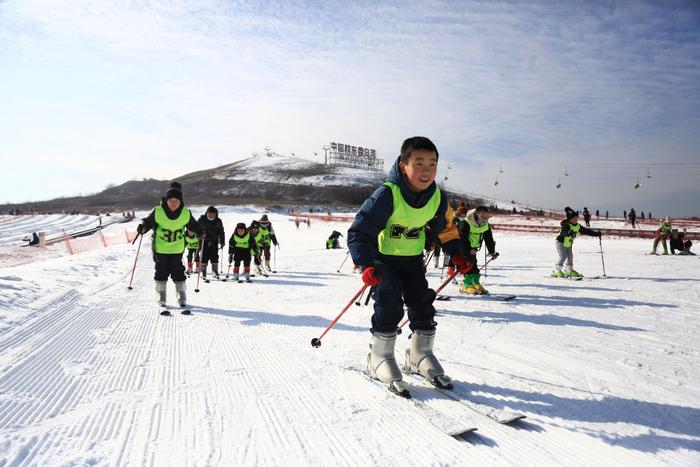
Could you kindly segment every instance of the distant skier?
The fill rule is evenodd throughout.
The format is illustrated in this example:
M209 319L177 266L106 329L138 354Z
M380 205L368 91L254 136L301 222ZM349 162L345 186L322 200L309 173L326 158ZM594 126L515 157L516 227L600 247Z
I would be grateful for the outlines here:
M153 228L153 240L152 244L155 267L154 277L158 303L161 308L161 314L170 314L165 308L166 300L167 281L170 276L175 283L178 303L182 308L186 308L186 286L185 268L182 262L182 257L185 247L184 228L200 236L204 232L192 215L189 209L184 206L182 192L175 188L170 188L160 202L137 227L137 233L144 234ZM183 313L187 313L186 309Z
M25 241L28 241L28 246L32 246L37 245L40 243L40 239L37 233L35 232L32 233L32 238L30 239L27 238Z
M326 241L326 249L337 249L341 248L340 244L339 239L342 235L341 233L334 230L330 235Z
M244 275L246 282L251 282L250 275L251 254L258 255L258 248L254 237L244 223L238 223L232 235L229 240L229 254L228 258L229 268L233 262L233 280L241 283L240 276L240 264L243 263L244 271Z
M608 220L609 218L609 211L606 210L605 215L605 219Z
M623 210L623 217L626 222L627 220L627 211L625 210Z
M207 267L208 262L211 262L213 275L215 279L219 280L219 244L222 249L225 245L225 233L223 224L221 220L218 216L218 210L213 206L209 206L204 214L198 220L198 221L205 233L204 243L202 249L201 274L206 281Z
M681 232L677 229L672 229L669 239L669 243L671 255L675 255L678 249L679 255L688 254L690 253L685 253L686 249L685 243L689 243L692 245L691 241L684 242L684 237L686 232L686 228Z
M469 262L473 266L470 271L463 276L463 283L460 289L461 292L472 295L484 295L489 293L480 283L480 274L477 267L477 254L480 250L483 242L485 242L489 254L492 258L496 258L500 255L495 251L495 242L493 238L492 231L488 222L491 215L487 207L481 206L467 212L466 219L458 219L457 225L462 240L465 244L464 251L469 253L467 257Z
M589 212L587 207L584 207L583 212L584 221L586 225L586 227L590 227L591 214Z
M641 213L641 219L644 220L645 220L645 214L643 210Z
M408 311L412 333L409 340L411 346L406 352L405 367L407 371L419 374L435 386L450 389L453 385L433 352L435 337L435 292L429 288L423 267L423 250L425 246L425 226L430 225L431 230L437 233L444 250L452 255L452 259L462 274L468 272L471 266L463 255L459 234L453 222L454 212L435 182L439 154L433 142L424 137L412 137L403 142L400 154L389 173L387 182L380 187L364 202L348 232L348 246L354 263L362 266L362 278L365 286L374 286L374 312L372 319L370 351L367 357L368 372L370 376L383 382L391 392L404 397L411 397L407 386L402 380L402 373L396 361L394 349L397 336L397 328L404 314L404 303Z
M200 259L200 254L199 252L201 240L193 231L186 230L185 235L185 240L187 251L187 270L186 272L188 275L193 273L193 263L198 264ZM198 270L194 271L194 272L198 272Z
M254 241L257 248L251 248L251 252L255 266L257 274L262 275L266 275L262 269L261 255L263 244L263 235L259 227L259 223L257 220L253 220L249 226L249 230L250 234Z
M632 228L636 228L636 213L634 209L635 208L632 208L629 213L629 216L628 216L630 224L631 224Z
M667 239L670 235L672 231L671 219L667 216L662 222L660 226L656 231L655 238L652 251L650 254L657 255L657 249L659 242L661 242L664 250L663 255L668 255Z
M279 245L274 229L266 214L261 216L259 223L259 228L262 235L262 251L265 261L265 266L269 272L271 269L270 265L271 253L271 243L277 248Z
M565 209L566 220L561 221L561 228L555 243L559 257L559 259L552 274L555 277L584 277L573 269L573 244L575 237L579 234L600 237L602 232L591 230L578 224L578 217L579 213L567 206ZM568 271L563 270L564 263L568 263Z
M599 219L600 215L598 208L596 211L596 219Z

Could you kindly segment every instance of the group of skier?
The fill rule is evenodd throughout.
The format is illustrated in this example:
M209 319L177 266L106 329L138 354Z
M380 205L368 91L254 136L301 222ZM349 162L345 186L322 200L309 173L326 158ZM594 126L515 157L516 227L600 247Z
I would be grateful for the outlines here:
M499 256L489 222L492 212L484 206L469 210L462 207L455 212L435 182L439 156L437 148L429 138L417 136L405 140L385 182L363 203L347 233L347 244L355 269L359 270L365 287L371 287L374 309L371 321L370 351L367 356L367 370L370 376L383 382L389 390L403 397L411 397L401 371L419 375L438 388L450 390L454 386L433 351L436 334L435 307L436 292L427 285L424 249L432 250L437 266L440 253L444 253L449 279L462 274L461 292L473 295L489 295L481 284L477 256L484 242L491 261ZM182 254L187 247L187 274L191 273L201 251L201 273L205 278L207 266L211 261L214 278L219 278L219 251L226 245L224 227L216 208L211 205L197 222L184 204L180 185L174 182L161 201L137 228L140 235L154 229L153 256L156 268L155 277L159 305L165 306L167 277L175 281L179 305L185 308L185 269L182 263ZM255 263L258 274L270 269L270 247L279 243L267 215L249 224L238 223L228 241L229 270L233 265L233 278L240 283L241 265L244 279L250 281L251 260ZM601 237L601 233L578 224L579 213L567 206L555 243L559 258L552 273L554 277L582 277L573 267L573 242L578 234ZM398 366L395 355L395 345L400 323L406 306L411 333L403 369ZM326 249L336 249L341 233L334 231L326 242ZM659 228L663 235L671 236L670 223ZM586 224L590 225L590 214L587 208L583 212Z
M190 210L184 205L182 187L178 182L173 182L161 201L137 227L138 234L143 235L153 229L152 242L153 258L155 265L154 279L158 305L161 309L161 314L169 314L166 307L168 277L175 283L177 301L184 314L190 314L187 304L186 291L186 277L193 273L193 266L197 265L197 271L206 281L209 262L213 277L218 280L221 273L219 269L220 251L226 246L225 229L216 207L210 205L204 214L196 221ZM233 280L241 282L239 265L243 264L243 276L247 282L251 282L250 265L252 259L259 274L265 274L270 270L271 244L278 248L279 243L271 223L265 214L260 219L252 221L248 227L245 223L238 223L229 241L229 272L233 265ZM183 254L187 250L187 270L182 262Z
M489 220L492 214L488 207L482 206L469 210L461 207L455 212L435 183L439 154L434 144L426 137L413 137L404 141L400 154L389 173L387 181L363 203L348 232L348 248L354 264L360 267L365 286L371 287L374 307L371 323L370 351L367 356L367 371L370 376L383 382L391 392L404 397L411 397L402 376L403 372L419 375L436 387L449 390L454 386L433 351L436 334L435 307L436 292L428 287L426 269L432 253L437 268L440 254L444 253L449 278L462 274L461 292L472 295L487 295L488 291L480 284L480 270L477 264L477 254L485 243L490 262L499 256ZM582 277L573 267L572 243L578 234L601 237L601 233L578 224L579 213L567 207L556 242L559 259L553 272L554 277ZM395 356L395 345L400 322L406 306L411 334L402 369Z

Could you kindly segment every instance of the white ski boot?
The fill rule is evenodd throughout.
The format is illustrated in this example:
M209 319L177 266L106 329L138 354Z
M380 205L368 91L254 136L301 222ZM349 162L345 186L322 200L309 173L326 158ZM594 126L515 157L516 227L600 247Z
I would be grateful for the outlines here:
M374 332L371 339L370 346L370 351L367 357L368 372L371 377L379 380L387 385L387 389L395 394L410 399L410 395L406 383L402 381L402 373L396 362L394 354L394 349L397 335L395 331L386 333Z
M453 389L453 385L450 378L446 376L444 370L433 353L433 347L435 336L435 330L430 331L424 330L414 330L410 338L411 348L406 349L404 369L408 372L418 374L422 376L429 382L435 386L442 389Z
M169 313L166 307L167 285L167 281L156 281L155 284L157 303L160 308L160 314L165 315L169 314Z
M175 283L177 300L180 307L185 309L187 305L186 290L186 281L176 281Z

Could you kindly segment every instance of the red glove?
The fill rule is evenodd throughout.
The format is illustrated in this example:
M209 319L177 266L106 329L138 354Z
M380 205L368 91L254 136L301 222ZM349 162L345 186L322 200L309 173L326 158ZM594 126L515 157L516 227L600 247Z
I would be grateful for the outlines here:
M368 286L374 286L380 283L382 279L378 276L379 271L376 271L375 267L371 266L365 268L362 272L362 279L364 283Z
M470 271L473 267L475 263L468 262L467 258L460 256L455 256L451 258L451 259L456 268L459 273L464 274Z

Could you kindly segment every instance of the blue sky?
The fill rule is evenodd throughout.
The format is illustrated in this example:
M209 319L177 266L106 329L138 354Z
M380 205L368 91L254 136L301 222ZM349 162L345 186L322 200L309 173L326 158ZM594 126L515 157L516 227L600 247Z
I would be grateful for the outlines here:
M280 152L310 156L331 139L376 148L387 161L393 160L404 137L420 134L433 138L441 152L441 177L448 173L448 187L559 209L566 205L616 210L631 207L660 214L700 216L700 2L582 2L578 1L486 2L288 2L176 1L164 2L0 0L0 151L5 173L0 202L32 200L99 191L107 185L141 177L167 178L237 160L268 145ZM633 189L638 176L643 187Z

